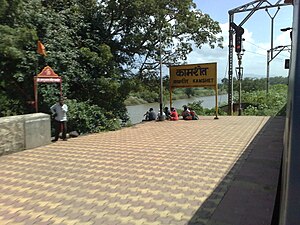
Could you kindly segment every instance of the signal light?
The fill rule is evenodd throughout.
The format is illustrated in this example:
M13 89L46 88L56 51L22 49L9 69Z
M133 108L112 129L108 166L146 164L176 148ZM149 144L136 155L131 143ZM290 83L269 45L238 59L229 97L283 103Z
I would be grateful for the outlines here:
M244 30L241 26L237 26L234 22L231 22L231 25L232 27L235 31L235 50L238 54L239 53L242 51L242 43L243 39L242 36L244 32Z
M235 50L238 54L239 53L242 51L242 35L240 35L236 34L235 39Z

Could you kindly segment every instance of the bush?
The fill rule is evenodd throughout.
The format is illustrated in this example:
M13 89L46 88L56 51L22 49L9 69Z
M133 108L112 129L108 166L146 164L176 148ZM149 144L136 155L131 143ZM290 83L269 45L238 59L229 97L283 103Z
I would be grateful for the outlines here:
M201 100L197 101L194 101L196 102L190 103L189 102L188 107L193 109L197 114L197 115L202 116L200 115L205 116L215 116L216 112L215 114L215 108L207 109L209 108L203 108L202 103L204 102ZM226 115L227 113L220 109L219 108L218 115Z
M124 102L125 105L127 106L136 105L148 103L142 99L139 98L134 96L129 96Z
M0 95L0 100L1 104L0 111L0 117L12 116L17 115L23 114L24 110L19 100L9 99L4 95Z
M67 104L69 109L68 114L68 131L76 131L81 134L88 133L93 133L102 131L113 130L119 129L121 127L120 120L109 113L110 112L103 113L104 110L98 106L92 105L88 102L78 102L75 100L66 100L66 104Z
M286 105L287 99L287 85L283 85L279 84L279 85L272 85L267 95L265 91L256 91L252 92L242 93L243 102L251 104L247 108L243 110L243 114L245 115L268 116L276 116L280 111L283 116L285 112L281 109Z
M193 109L198 115L203 115L205 110L202 105L203 101L201 100L197 101L194 101L196 102L190 103L189 102L188 107Z
M137 97L138 97L146 101L147 102L151 103L153 102L157 102L159 98L159 93L153 92L148 90L144 90L144 91L138 93Z

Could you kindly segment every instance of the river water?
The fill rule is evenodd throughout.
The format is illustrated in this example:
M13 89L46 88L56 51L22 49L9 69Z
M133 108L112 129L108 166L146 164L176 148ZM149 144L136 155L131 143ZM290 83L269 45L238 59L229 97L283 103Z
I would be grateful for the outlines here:
M153 108L156 113L158 113L159 109L159 103L149 103L145 104L141 104L139 105L127 106L127 108L128 114L133 125L141 122L143 120L145 112L149 110L149 108ZM183 99L175 100L172 101L172 106L178 109L182 109L183 105L187 105L188 103L192 103L199 100L203 101L201 105L205 108L214 108L215 106L215 96L207 96L203 97L195 97L187 99ZM228 96L226 95L219 95L218 98L218 105L223 104L221 103L226 103L227 101ZM170 102L168 101L163 103L165 104L164 105L168 107L170 106Z

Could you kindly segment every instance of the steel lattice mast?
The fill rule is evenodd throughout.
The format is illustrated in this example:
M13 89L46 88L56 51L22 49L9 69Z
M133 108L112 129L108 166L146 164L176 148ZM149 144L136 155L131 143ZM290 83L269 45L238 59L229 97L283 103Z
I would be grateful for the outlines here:
M249 12L243 20L237 25L241 28L251 16L258 10L271 8L276 7L291 5L291 3L285 3L289 1L279 0L274 3L269 2L271 1L263 0L256 0L243 5L228 11L229 17L229 42L228 49L229 47L228 60L228 65L229 63L228 70L228 113L229 115L233 115L233 95L233 46L234 48L233 41L233 35L235 34L235 30L233 29L232 24L234 24L234 14L244 12Z

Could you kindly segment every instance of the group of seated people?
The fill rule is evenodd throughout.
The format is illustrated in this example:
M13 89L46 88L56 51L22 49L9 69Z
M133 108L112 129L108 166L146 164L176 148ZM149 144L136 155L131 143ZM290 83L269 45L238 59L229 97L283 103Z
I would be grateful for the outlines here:
M173 121L175 121L179 119L179 116L176 109L173 107L172 106L170 111L167 106L166 108L165 106L164 110L164 114L165 112L166 119Z
M170 111L168 108L169 107L165 107L163 111L163 116L168 120L174 121L179 120L179 116L177 110L173 107L172 106ZM198 120L199 118L195 111L193 109L189 108L186 106L184 106L184 109L181 115L184 120ZM160 111L157 116L155 112L151 107L144 115L145 119L142 121L152 121L158 119L159 119Z
M199 118L195 111L191 108L189 108L186 106L184 106L184 111L182 112L182 116L184 120L198 120Z

